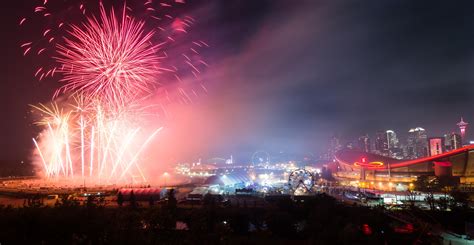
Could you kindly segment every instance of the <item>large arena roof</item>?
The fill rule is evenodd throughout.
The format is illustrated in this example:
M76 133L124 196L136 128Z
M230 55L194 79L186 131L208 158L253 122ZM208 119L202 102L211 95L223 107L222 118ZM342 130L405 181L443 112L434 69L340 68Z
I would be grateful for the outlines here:
M378 169L383 170L388 168L393 169L419 164L429 162L444 161L446 158L468 152L474 149L474 145L470 145L458 149L440 154L433 156L426 157L410 160L400 160L391 158L369 153L358 151L348 150L344 150L337 152L335 157L338 162L344 164L357 168L363 167L369 169Z

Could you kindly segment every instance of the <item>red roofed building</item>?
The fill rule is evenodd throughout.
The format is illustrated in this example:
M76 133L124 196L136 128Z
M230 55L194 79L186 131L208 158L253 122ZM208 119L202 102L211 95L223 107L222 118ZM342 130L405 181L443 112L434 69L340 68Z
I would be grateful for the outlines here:
M340 151L335 154L335 158L338 164L337 172L333 172L334 178L342 180L380 181L386 181L402 183L409 183L414 181L419 175L442 176L452 176L460 178L461 183L474 183L474 145L470 145L454 150L426 157L409 160L400 160L359 151L345 150Z

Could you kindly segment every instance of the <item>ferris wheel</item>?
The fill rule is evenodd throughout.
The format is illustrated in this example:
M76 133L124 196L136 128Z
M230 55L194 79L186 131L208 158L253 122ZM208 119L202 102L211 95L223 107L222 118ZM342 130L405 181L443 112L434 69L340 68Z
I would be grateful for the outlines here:
M295 195L310 193L315 183L315 179L313 174L310 172L304 169L298 169L290 173L288 180L288 185Z

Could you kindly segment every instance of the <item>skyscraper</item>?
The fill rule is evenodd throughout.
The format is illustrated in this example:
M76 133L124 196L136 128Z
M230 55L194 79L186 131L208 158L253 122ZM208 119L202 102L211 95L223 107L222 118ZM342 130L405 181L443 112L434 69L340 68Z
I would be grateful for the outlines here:
M433 137L428 139L429 145L429 150L430 156L434 156L443 153L445 150L444 138L440 137Z
M386 156L390 155L389 154L388 144L387 133L383 131L377 131L375 141L375 153L378 154Z
M364 136L359 137L358 142L358 146L359 150L366 152L370 152L371 150L370 143L370 139L368 135L364 135Z
M388 153L390 157L395 158L403 158L402 153L402 151L400 147L399 141L395 132L393 131L395 130L388 130L386 131L387 139L387 143Z
M445 146L445 150L448 151L454 150L462 147L462 140L461 135L454 132L446 134L445 134L444 138Z
M393 130L388 130L386 131L387 137L387 145L388 149L399 148L399 141L396 134Z
M333 160L334 158L335 153L342 149L342 146L338 137L334 136L330 138L330 140L328 149L326 153L323 157L326 160Z
M407 157L411 159L413 159L427 156L428 154L428 148L427 135L425 129L424 129L420 127L416 127L409 130L408 134L407 145Z
M445 135L444 133L444 139L445 149L446 151L450 151L452 150L451 143L451 135L450 133L446 133Z

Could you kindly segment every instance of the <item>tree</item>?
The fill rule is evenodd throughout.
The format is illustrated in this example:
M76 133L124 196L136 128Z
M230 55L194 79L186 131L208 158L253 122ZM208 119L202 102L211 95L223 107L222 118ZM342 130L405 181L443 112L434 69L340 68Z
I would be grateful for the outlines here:
M91 208L96 206L96 197L93 195L89 195L87 198L86 203L86 207Z
M209 207L214 208L216 203L216 201L214 197L214 196L209 193L207 193L206 195L205 193L203 200L203 204L205 207Z
M160 220L161 226L162 228L167 230L174 229L176 225L177 209L177 201L175 197L175 191L174 189L170 189L167 193L167 200L166 205L161 208L160 213Z
M130 207L133 208L137 208L137 204L135 195L133 191L133 189L130 194Z
M459 191L460 190L453 190L450 194L452 198L451 201L452 201L450 207L451 205L451 209L454 209L458 207L458 205L462 207L460 208L467 209L469 206L469 196L467 193Z
M150 207L154 206L154 199L152 195L150 195L149 201L149 205Z
M294 224L295 222L294 218L289 212L283 211L277 211L273 212L267 217L266 222L268 225L269 230L275 235L278 236L288 238L293 237L296 232Z
M28 208L29 207L37 208L43 206L43 201L40 195L38 194L36 194L28 198L27 203Z
M425 199L425 200L428 204L430 206L430 210L435 210L435 201L433 192L429 192L426 194L428 194L426 198Z
M98 205L102 207L104 207L106 203L105 197L102 195L100 197L99 195L98 201Z
M58 200L59 201L60 199L60 201L57 206L70 207L74 206L78 206L79 204L78 200L73 196L68 194L62 194Z
M415 182L416 183L414 183L417 189L417 190L427 192L434 192L441 191L442 187L438 178L437 177L427 176L419 176Z
M117 197L117 202L118 206L122 207L120 206L122 206L124 201L123 196L123 195L119 190Z
M177 206L177 201L175 197L175 191L174 189L170 189L167 194L167 207L171 210L176 210Z
M249 226L250 220L246 212L242 212L241 210L238 210L233 212L228 215L229 223L230 227L235 233L240 234L247 234L249 230Z
M440 197L437 202L439 206L442 210L446 210L448 209L448 205L450 201L448 197Z
M436 201L434 198L434 192L441 191L442 187L438 178L437 177L425 176L419 176L415 182L415 185L418 190L423 191L427 193L427 198L426 196L425 200L429 205L431 210L435 210L435 207Z
M408 202L409 206L411 209L415 208L416 197L416 193L412 191L409 190L408 193L407 198L408 196Z

